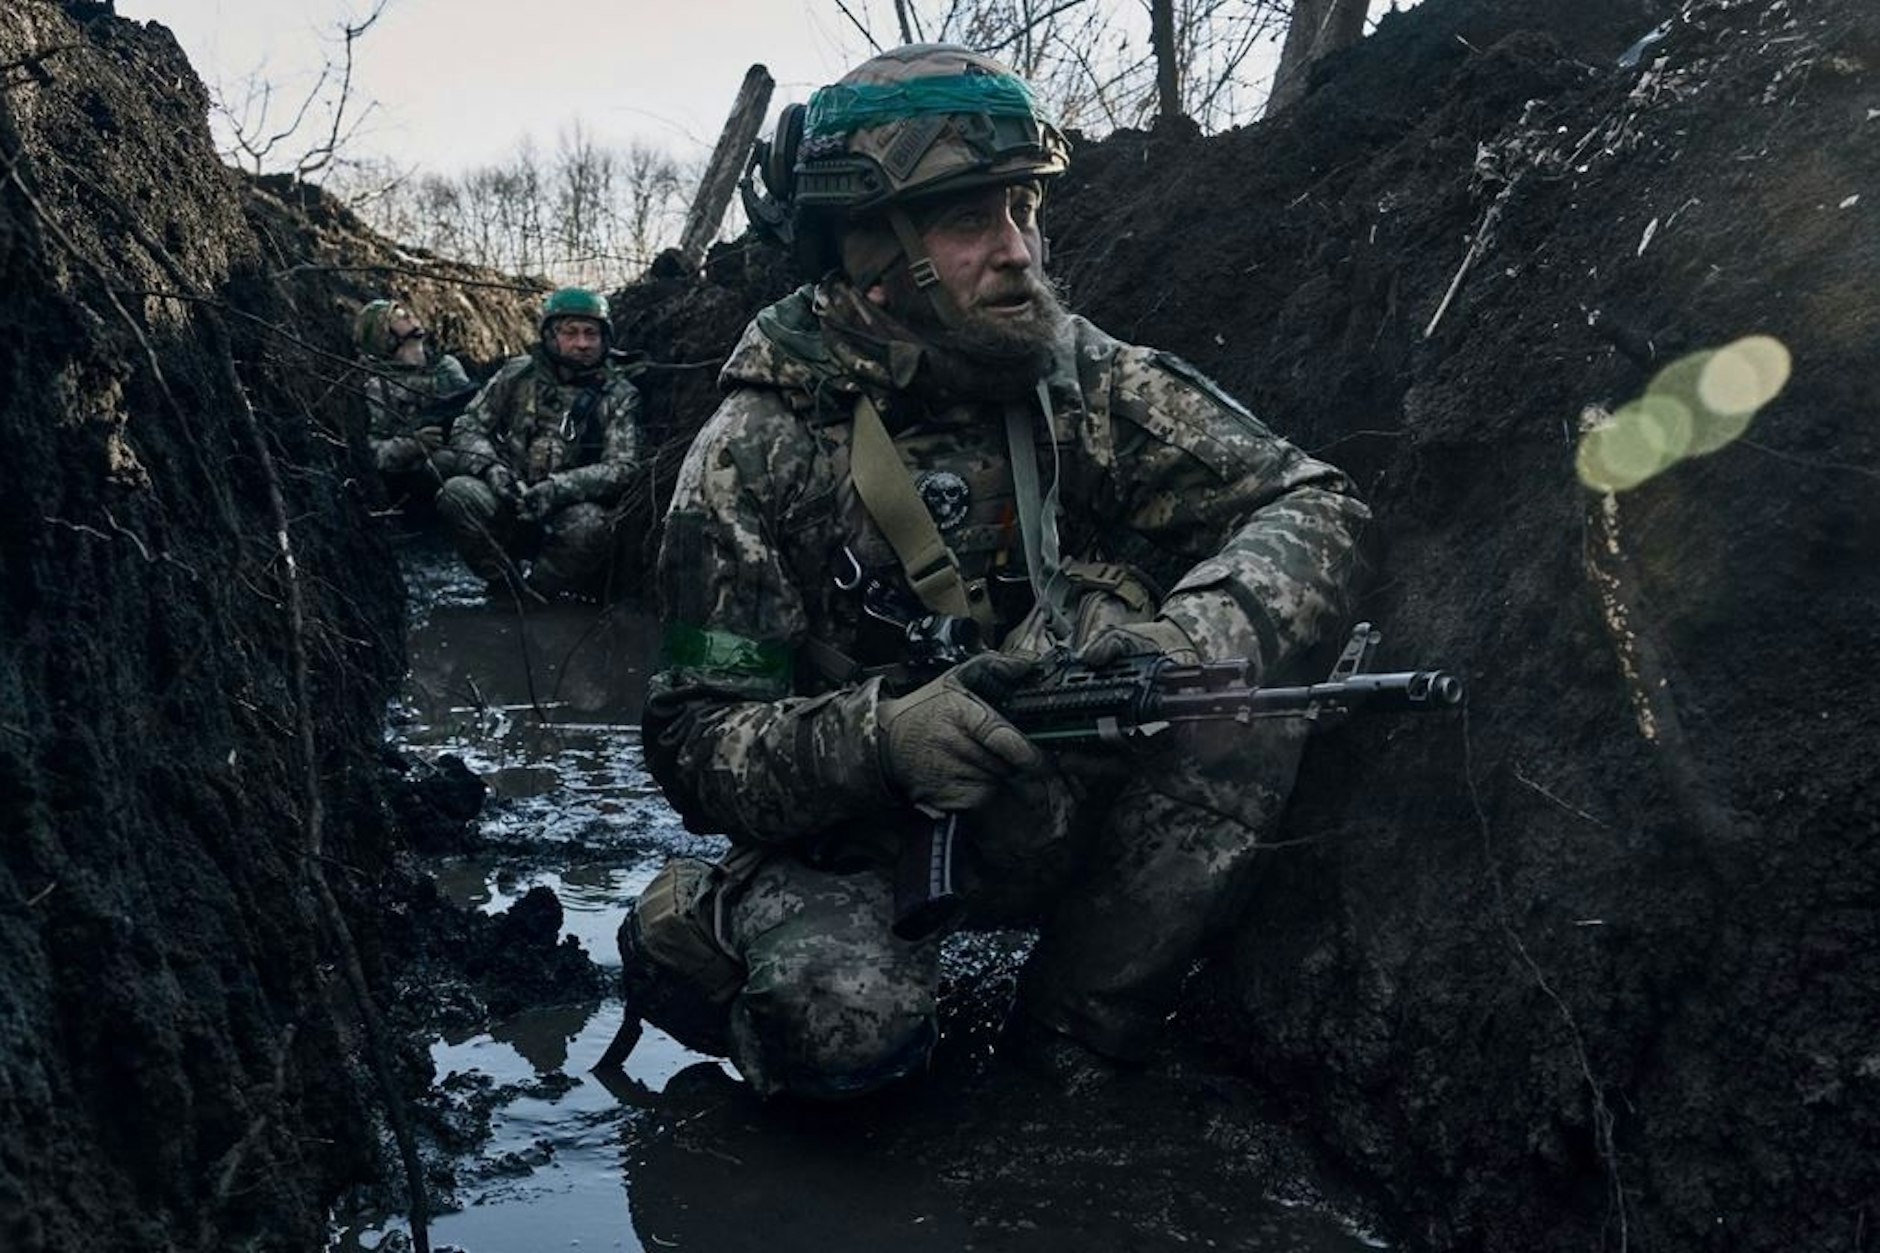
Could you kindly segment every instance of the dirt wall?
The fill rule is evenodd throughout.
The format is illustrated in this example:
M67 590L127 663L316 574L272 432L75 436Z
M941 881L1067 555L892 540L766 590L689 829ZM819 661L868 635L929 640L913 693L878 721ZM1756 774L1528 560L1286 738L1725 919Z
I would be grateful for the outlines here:
M1880 693L1864 676L1879 659L1880 499L1872 401L1880 242L1874 223L1880 24L1861 4L1700 3L1657 15L1629 5L1469 5L1430 0L1321 72L1315 94L1280 121L1207 140L1121 136L1084 155L1053 218L1058 270L1099 323L1187 354L1294 437L1360 476L1387 549L1364 614L1386 629L1386 664L1450 666L1472 685L1466 718L1350 726L1321 738L1296 801L1288 837L1234 946L1222 1055L1276 1086L1362 1176L1385 1184L1408 1228L1442 1249L1861 1249L1873 1240L1880 1088L1874 737ZM1735 442L1611 496L1582 487L1574 471L1585 411L1619 409L1680 355L1755 334L1777 336L1794 355L1788 385ZM1665 15L1669 31L1629 69L1616 58Z
M10 1250L316 1248L324 1241L325 1206L343 1183L375 1173L385 1105L360 1032L361 1006L346 971L377 978L376 921L363 896L395 871L378 746L385 699L403 664L401 588L365 483L347 336L351 309L395 279L320 268L380 259L335 239L343 223L292 222L277 189L249 183L218 163L206 127L207 96L167 30L114 18L106 5L19 0L0 11L0 522L0 1247ZM500 307L460 321L466 338L494 343L509 314Z

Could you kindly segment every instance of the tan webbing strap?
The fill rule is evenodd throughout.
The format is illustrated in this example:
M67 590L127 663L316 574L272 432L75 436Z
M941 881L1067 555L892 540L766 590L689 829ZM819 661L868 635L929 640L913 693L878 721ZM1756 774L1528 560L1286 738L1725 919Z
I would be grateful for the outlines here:
M988 627L991 607L983 594L976 607L970 599L954 554L943 540L906 467L888 435L873 400L863 394L856 403L849 471L864 506L893 548L918 599L932 612L973 619Z
M1048 494L1041 495L1037 467L1037 456L1029 405L1014 402L1006 408L1007 443L1022 544L1035 603L1043 610L1050 631L1060 643L1068 643L1073 629L1064 609L1065 583L1056 522L1058 484L1055 472ZM1052 412L1047 385L1040 381L1036 392L1050 436L1055 440L1051 418Z

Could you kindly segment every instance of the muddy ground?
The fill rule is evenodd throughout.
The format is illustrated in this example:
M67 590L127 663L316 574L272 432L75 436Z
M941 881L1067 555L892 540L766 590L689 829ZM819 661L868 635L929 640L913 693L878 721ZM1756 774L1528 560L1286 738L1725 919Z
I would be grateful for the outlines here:
M960 981L942 1073L881 1131L965 1195L998 1197L998 1166L1095 1145L1177 1208L1216 1204L1233 1183L1196 1184L1181 1132L1201 1126L1211 1168L1258 1190L1280 1150L1318 1155L1406 1249L1867 1249L1880 1216L1880 958L1876 783L1880 460L1873 421L1880 322L1880 19L1865 0L1707 0L1688 4L1426 1L1320 72L1312 95L1281 119L1207 139L1173 128L1086 145L1050 210L1054 265L1077 307L1115 333L1188 355L1297 441L1354 472L1378 513L1382 561L1365 612L1386 630L1386 664L1444 664L1471 683L1465 717L1343 727L1320 738L1247 923L1193 984L1165 1057L1129 1092L1012 1121L1011 1091L973 1046L1000 986L997 969ZM9 1248L318 1248L329 1204L351 1184L398 1176L398 1142L429 1069L395 992L414 933L476 941L489 927L436 905L414 845L448 848L468 806L464 783L409 769L381 749L386 707L404 669L402 595L343 372L347 305L401 281L420 302L462 301L455 341L481 366L523 336L529 292L364 240L329 206L238 178L214 163L199 84L166 33L88 4L18 0L0 28L0 963L0 1243ZM1620 492L1590 491L1574 474L1584 426L1643 395L1668 364L1751 334L1779 338L1793 370L1739 436ZM649 409L676 439L709 408L710 363L756 304L790 281L774 257L730 244L699 281L650 282L622 293L622 337L669 368L648 377ZM535 997L592 995L592 973L524 915L520 942L566 978ZM910 1149L911 1133L964 1109L956 1140ZM798 1134L745 1111L756 1147ZM1629 66L1619 56L1662 20L1669 27Z

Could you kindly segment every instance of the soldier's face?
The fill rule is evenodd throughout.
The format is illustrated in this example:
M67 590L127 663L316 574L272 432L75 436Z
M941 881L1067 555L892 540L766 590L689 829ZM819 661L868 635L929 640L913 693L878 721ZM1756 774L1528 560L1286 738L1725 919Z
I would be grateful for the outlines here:
M968 191L941 201L923 214L920 226L923 241L939 281L969 320L1018 323L1037 320L1043 283L1042 264L1044 250L1039 221L1041 191L1034 182ZM869 298L887 306L889 293L879 284L868 292Z
M603 336L599 323L591 319L563 317L554 322L551 329L556 355L566 361L579 366L592 366L600 361L603 350Z
M401 310L387 325L395 345L392 357L398 361L411 364L421 363L424 359L424 347L425 331L415 318Z

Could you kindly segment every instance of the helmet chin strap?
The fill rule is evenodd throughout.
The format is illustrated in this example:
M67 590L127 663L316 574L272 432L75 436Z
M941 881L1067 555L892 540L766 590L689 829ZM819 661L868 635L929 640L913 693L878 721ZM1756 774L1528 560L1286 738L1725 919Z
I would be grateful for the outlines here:
M964 324L965 316L955 299L942 282L925 248L923 239L906 210L897 204L888 208L886 217L900 244L916 287L925 294L943 325L956 330Z

